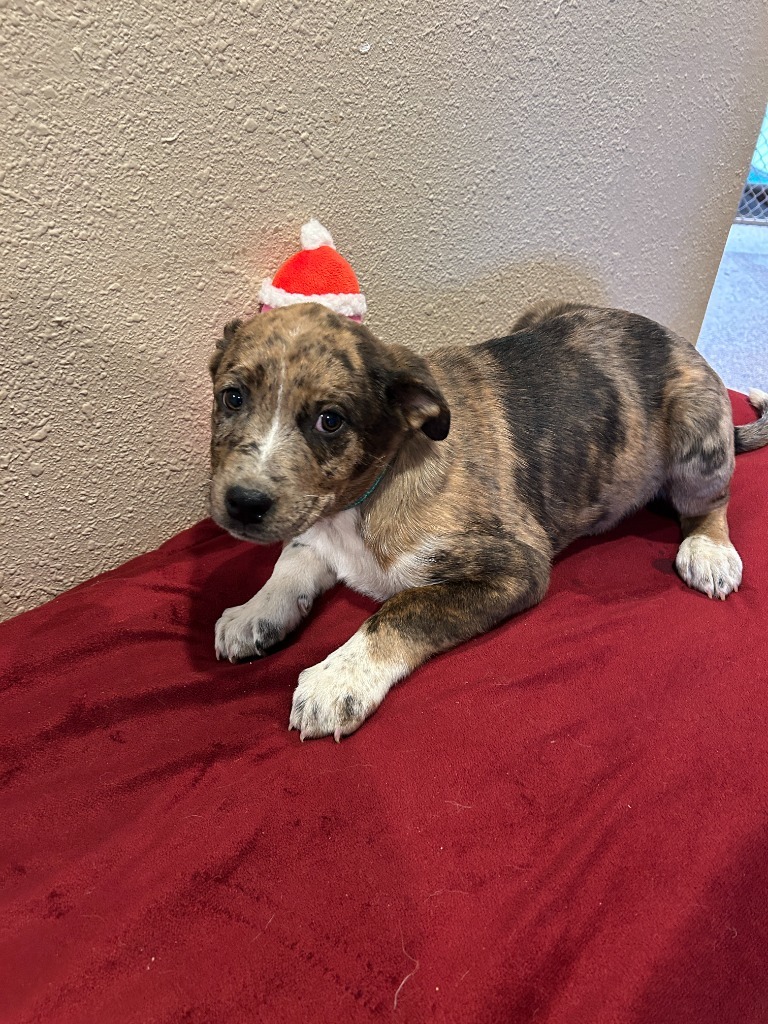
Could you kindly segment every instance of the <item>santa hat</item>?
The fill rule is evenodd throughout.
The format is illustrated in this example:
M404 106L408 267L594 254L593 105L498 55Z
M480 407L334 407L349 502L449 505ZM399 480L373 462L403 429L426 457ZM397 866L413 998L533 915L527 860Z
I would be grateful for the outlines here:
M317 302L338 313L356 320L362 320L366 310L366 300L360 290L357 278L349 263L336 250L331 235L315 218L301 227L301 250L289 258L282 264L273 278L263 280L258 299L265 310L305 302Z

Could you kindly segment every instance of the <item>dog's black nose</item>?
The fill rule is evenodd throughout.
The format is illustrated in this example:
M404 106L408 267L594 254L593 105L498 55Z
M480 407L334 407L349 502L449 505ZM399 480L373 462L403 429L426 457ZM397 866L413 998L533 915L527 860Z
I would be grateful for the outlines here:
M272 506L274 502L270 496L264 493L252 490L239 486L233 486L227 490L225 498L226 509L230 517L244 524L252 524L260 522Z

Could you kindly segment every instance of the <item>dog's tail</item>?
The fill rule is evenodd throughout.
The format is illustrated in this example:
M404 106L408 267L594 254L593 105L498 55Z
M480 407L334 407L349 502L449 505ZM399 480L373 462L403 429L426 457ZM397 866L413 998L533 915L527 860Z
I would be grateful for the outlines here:
M751 389L748 396L749 402L760 415L759 419L749 424L734 427L735 437L735 450L737 454L755 450L768 444L768 394L757 389Z
M526 310L515 322L512 328L512 333L529 329L535 325L565 313L578 311L587 308L586 304L564 301L543 301Z

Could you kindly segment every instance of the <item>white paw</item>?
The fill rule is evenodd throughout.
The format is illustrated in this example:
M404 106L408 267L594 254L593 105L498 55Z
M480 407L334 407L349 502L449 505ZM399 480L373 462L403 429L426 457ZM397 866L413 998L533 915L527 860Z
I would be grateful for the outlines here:
M322 662L303 671L300 676L293 698L289 728L299 730L302 739L333 735L337 742L345 735L353 733L377 708L392 685L407 673L407 666L373 661L370 656L365 635L359 632Z
M307 608L289 595L267 591L268 585L245 604L227 609L217 621L215 629L215 646L217 659L228 659L233 662L246 658L263 655L283 639L298 624Z
M680 546L676 559L676 567L681 577L690 587L706 594L711 598L719 598L723 600L733 591L737 591L742 579L742 561L734 546L730 543L724 544L717 543L704 536L693 535L685 539Z

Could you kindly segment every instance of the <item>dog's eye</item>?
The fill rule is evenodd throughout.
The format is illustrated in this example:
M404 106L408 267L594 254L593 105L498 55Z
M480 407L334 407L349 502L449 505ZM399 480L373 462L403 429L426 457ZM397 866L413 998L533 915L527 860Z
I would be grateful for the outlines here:
M244 400L243 392L239 389L234 387L225 388L221 393L221 401L225 408L231 411L237 411L242 407Z
M338 412L332 411L326 411L321 414L315 424L315 429L322 433L331 434L338 432L344 424L344 419Z

